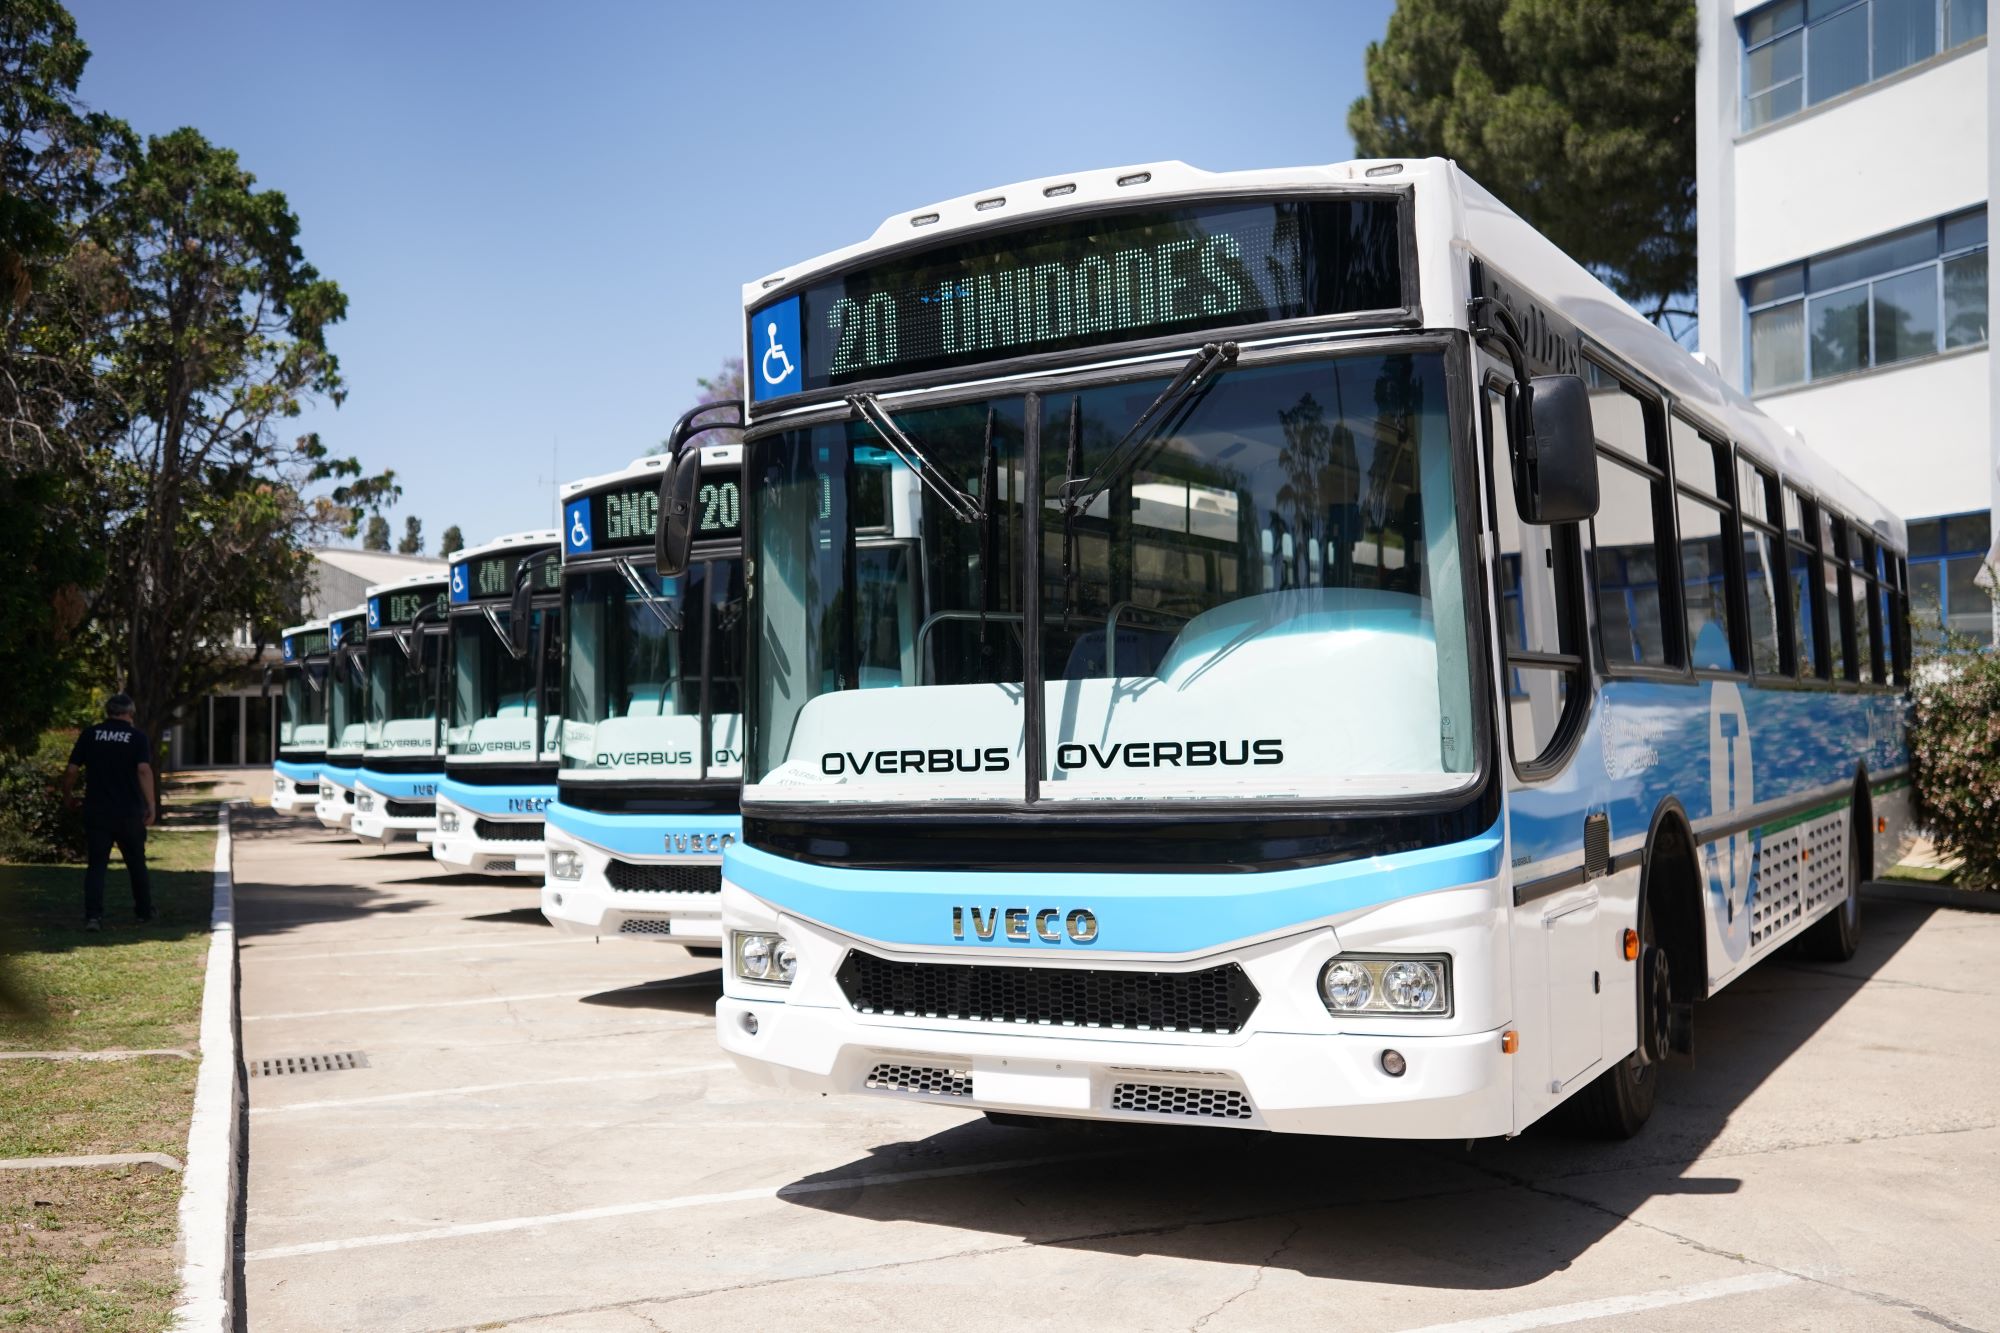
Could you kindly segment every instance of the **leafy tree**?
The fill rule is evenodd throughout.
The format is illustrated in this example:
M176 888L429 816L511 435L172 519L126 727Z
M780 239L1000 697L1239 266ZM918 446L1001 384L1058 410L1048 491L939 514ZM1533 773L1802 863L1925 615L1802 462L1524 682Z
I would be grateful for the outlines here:
M465 548L461 531L458 525L451 525L445 529L440 540L439 556L448 558Z
M1697 49L1696 7L1686 0L1401 0L1382 42L1370 44L1365 60L1369 92L1351 106L1348 124L1363 157L1446 156L1657 322L1693 317L1678 299L1693 291L1696 279L1694 78Z
M309 568L309 546L330 518L359 519L348 500L393 492L393 475L363 478L356 460L333 457L315 434L286 437L278 428L317 396L340 402L345 390L325 333L346 314L346 296L306 261L297 244L299 224L281 193L261 189L232 153L187 128L152 140L112 187L107 206L91 224L92 241L114 262L117 286L115 314L97 349L101 383L123 412L124 424L102 468L108 576L92 612L143 726L153 731L201 695L241 673L253 656L235 641L246 623L265 642L295 603ZM317 505L304 494L309 485L337 478L351 479L330 505Z
M391 547L390 527L385 517L377 513L368 519L362 547L367 550L387 552Z
M422 524L417 516L406 516L404 536L397 543L397 551L402 554L409 555L421 554L423 549Z
M698 391L693 407L710 404L742 403L745 392L743 359L731 356L724 361L720 370L713 375L695 379ZM741 431L732 427L713 431L698 437L701 445L741 443ZM670 441L664 438L652 452L664 453Z

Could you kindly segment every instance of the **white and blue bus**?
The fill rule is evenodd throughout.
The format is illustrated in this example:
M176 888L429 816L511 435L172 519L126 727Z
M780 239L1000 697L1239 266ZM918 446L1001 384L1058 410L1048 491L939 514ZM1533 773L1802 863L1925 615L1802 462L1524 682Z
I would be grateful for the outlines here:
M455 554L451 565L444 774L436 799L436 828L430 839L433 858L454 870L479 874L540 877L544 871L543 814L554 798L560 703L560 553L556 531L516 533Z
M358 773L350 830L359 838L384 844L428 834L434 827L436 794L444 773L439 721L439 682L446 646L447 574L440 572L413 575L366 589L368 651L364 758Z
M314 811L321 824L330 829L349 831L354 812L357 777L363 758L366 737L367 635L367 609L365 605L334 614L328 621L328 735Z
M639 459L620 472L567 484L562 489L562 572L564 675L557 801L547 811L548 864L542 895L544 916L570 933L646 938L706 951L718 948L721 853L739 837L744 608L737 447L686 445L692 414L675 429L672 446L704 460L703 513L692 557L678 577L660 577L654 562L661 476L671 454Z
M320 771L326 756L328 728L328 701L329 621L316 619L281 631L282 673L281 709L277 756L273 766L271 807L281 813L311 814L318 800Z
M1846 957L1860 932L1858 884L1892 854L1906 822L1904 526L1452 165L1428 159L1212 175L1171 162L1028 181L891 216L869 240L746 285L745 555L750 569L743 840L724 858L722 1043L747 1073L803 1089L977 1107L996 1117L1163 1121L1343 1135L1455 1138L1513 1134L1566 1101L1597 1132L1633 1133L1652 1110L1662 1061L1692 1043L1691 1007L1782 947ZM697 481L675 468L662 503L682 513Z

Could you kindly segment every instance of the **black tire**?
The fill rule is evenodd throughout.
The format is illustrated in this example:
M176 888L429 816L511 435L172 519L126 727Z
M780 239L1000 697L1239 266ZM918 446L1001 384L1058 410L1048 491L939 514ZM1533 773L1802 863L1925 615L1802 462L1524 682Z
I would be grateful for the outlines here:
M1869 838L1872 816L1865 801L1858 797L1850 819L1850 832L1846 849L1846 898L1839 907L1810 926L1799 937L1799 952L1802 957L1816 961L1840 963L1851 960L1858 950L1862 935L1860 889L1863 877L1861 870L1863 846Z
M1573 1096L1561 1107L1564 1126L1578 1136L1610 1140L1632 1139L1647 1123L1657 1102L1663 1065L1648 1062L1645 1054L1644 1009L1645 975L1641 973L1639 1003L1635 1003L1634 1022L1640 1046ZM1640 915L1641 959L1647 959L1657 944L1649 902L1643 904Z

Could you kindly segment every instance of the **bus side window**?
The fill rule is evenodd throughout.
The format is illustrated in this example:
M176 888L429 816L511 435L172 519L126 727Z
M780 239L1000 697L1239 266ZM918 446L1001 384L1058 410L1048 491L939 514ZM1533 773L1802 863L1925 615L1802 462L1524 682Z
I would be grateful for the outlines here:
M1759 677L1786 674L1783 599L1785 589L1782 540L1773 524L1770 507L1772 476L1750 461L1739 456L1736 471L1736 496L1740 530L1752 666Z
M1826 679L1829 675L1825 643L1826 608L1820 590L1822 585L1817 573L1817 515L1813 507L1788 483L1783 489L1789 599L1793 609L1794 655L1798 677L1803 680Z
M1672 543L1661 539L1662 531L1670 533L1671 502L1665 471L1653 442L1659 432L1657 403L1633 391L1593 362L1584 363L1598 445L1600 507L1592 523L1591 563L1601 645L1607 670L1623 667L1675 668L1684 665L1685 655L1679 651L1683 627L1669 622L1667 612L1679 599L1669 556Z
M1506 407L1506 384L1490 380L1482 397L1484 431L1487 440L1495 548L1496 597L1503 662L1503 685L1515 766L1525 776L1554 758L1564 721L1587 694L1575 593L1576 541L1574 525L1557 528L1527 524L1520 519L1513 483L1514 472Z
M1744 598L1731 587L1729 547L1737 545L1724 499L1729 468L1727 450L1677 414L1669 419L1676 494L1685 632L1690 662L1697 669L1741 673L1747 671L1744 645L1748 637L1741 608Z

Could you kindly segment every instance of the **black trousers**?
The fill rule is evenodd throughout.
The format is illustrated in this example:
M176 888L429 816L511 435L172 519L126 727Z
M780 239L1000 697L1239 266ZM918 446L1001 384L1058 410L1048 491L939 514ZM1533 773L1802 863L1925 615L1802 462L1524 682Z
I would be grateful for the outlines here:
M145 859L146 826L142 816L119 818L86 814L85 818L87 857L85 880L85 914L87 919L100 919L104 912L105 885L111 848L115 845L123 856L130 879L135 912L142 919L150 918L153 912L149 874Z

